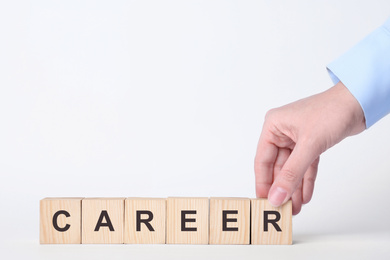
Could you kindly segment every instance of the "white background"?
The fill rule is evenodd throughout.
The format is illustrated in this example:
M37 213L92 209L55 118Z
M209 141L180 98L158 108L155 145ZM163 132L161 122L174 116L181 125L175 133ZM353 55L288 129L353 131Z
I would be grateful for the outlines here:
M293 246L185 246L163 245L39 246L39 199L51 196L109 196L136 197L198 196L255 197L253 160L265 113L271 108L323 91L332 86L325 66L384 22L390 14L390 1L194 1L187 0L169 1L49 1L1 1L0 6L0 188L0 259L107 259L162 258L236 258L259 259L264 257L297 259L314 258L388 259L390 255L390 220L389 192L390 176L390 117L385 118L361 135L350 138L328 151L322 156L313 200L293 220Z

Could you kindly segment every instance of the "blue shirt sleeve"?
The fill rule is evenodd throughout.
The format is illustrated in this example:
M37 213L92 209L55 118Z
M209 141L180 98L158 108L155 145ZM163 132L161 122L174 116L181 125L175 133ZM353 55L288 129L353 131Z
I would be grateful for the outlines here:
M356 45L326 67L332 80L335 84L341 81L349 90L359 102L363 110L366 121L366 128L370 127L379 120L390 112L390 17L383 25L375 30Z

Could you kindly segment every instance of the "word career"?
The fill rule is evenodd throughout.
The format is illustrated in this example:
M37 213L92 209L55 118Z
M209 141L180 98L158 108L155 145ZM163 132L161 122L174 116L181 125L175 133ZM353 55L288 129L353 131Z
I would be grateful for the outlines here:
M171 197L166 199L158 198L45 198L40 201L40 244L47 244L177 244L292 244L292 205L290 201L281 207L276 208L271 206L266 199L232 198L183 198Z

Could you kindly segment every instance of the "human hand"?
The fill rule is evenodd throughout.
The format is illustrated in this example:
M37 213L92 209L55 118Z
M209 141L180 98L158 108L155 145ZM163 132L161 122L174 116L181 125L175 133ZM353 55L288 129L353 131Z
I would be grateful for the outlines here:
M272 109L267 112L258 145L255 160L256 196L268 199L271 205L280 206L292 198L293 215L299 214L302 206L310 201L312 196L317 172L320 154L347 137L362 132L366 129L364 114L359 103L344 85L340 82L333 87L326 91L278 108Z

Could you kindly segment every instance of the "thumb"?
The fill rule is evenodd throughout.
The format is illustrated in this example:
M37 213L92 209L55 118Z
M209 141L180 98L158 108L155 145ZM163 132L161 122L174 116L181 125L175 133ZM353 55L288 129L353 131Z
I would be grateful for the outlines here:
M276 177L269 191L268 196L269 203L273 206L278 207L282 205L290 199L292 195L299 186L302 181L303 177L305 173L312 163L319 155L312 150L311 146L304 145L297 143L286 162L282 168L280 172Z

